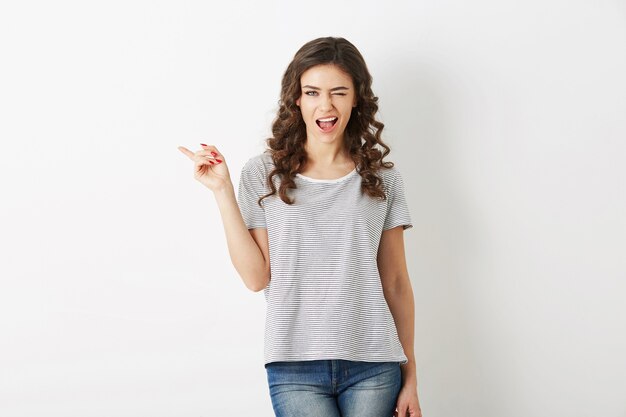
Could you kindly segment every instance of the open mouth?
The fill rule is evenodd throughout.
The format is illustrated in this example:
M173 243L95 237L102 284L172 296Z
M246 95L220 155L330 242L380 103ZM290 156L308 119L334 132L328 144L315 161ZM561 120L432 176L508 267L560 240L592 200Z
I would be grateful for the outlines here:
M316 120L316 124L319 126L322 131L327 132L331 131L335 125L339 118L335 117L329 117L327 118L321 118Z

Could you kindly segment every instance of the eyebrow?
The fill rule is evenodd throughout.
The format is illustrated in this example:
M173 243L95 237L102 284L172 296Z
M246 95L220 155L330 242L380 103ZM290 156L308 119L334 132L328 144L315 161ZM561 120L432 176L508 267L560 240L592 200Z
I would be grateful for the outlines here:
M337 87L331 88L330 91L345 90L349 90L349 87L339 86ZM306 85L301 88L309 88L315 90L322 90L319 88L314 86L308 85Z

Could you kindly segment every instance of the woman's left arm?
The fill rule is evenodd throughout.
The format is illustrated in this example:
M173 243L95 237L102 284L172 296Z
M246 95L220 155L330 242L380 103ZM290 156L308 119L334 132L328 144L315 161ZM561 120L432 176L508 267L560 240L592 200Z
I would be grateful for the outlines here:
M401 417L422 417L417 392L417 384L416 365L414 351L414 301L412 288L406 264L402 226L399 226L383 231L378 251L377 259L378 267L385 298L392 314L404 352L408 359L408 363L401 365L402 371L402 387L398 399L396 416Z

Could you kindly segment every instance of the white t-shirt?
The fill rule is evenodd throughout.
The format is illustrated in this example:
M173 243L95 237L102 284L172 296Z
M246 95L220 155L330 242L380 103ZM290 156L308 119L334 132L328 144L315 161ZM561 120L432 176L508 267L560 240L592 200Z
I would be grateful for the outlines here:
M264 362L333 359L373 362L397 361L405 364L407 360L398 337L394 321L384 296L377 266L377 253L382 231L398 226L413 227L405 198L402 178L396 167L379 171L388 200L382 201L361 193L361 177L355 170L341 178L330 180L311 179L298 173L295 179L297 189L289 190L288 195L296 200L293 205L286 204L276 194L266 198L258 205L258 198L270 191L266 181L268 173L274 168L270 153L262 153L248 160L241 172L238 194L238 203L247 228L267 228L271 274L270 282L264 290L267 305ZM274 175L273 180L278 191L280 180Z

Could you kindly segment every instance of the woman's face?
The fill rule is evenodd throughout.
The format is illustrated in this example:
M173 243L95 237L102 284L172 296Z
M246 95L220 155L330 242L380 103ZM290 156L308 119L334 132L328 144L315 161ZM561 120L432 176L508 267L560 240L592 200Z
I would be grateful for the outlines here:
M328 64L311 67L301 75L301 97L295 102L300 108L303 119L306 125L307 135L307 142L312 140L326 143L341 142L353 108L356 104L356 94L351 76L335 65Z

